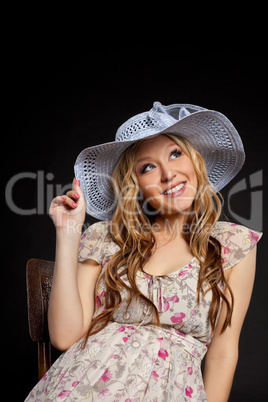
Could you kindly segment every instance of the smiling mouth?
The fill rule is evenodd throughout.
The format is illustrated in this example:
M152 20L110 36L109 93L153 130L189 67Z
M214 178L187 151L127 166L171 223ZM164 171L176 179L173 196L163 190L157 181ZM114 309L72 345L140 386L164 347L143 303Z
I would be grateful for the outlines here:
M174 194L178 192L184 188L186 184L186 182L183 182L174 187L164 192L163 191L163 195L167 195Z

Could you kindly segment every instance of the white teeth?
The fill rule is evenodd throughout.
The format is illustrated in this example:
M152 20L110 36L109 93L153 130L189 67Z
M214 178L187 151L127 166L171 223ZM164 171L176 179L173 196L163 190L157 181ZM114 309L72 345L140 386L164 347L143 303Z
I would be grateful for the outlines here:
M164 194L166 195L174 193L178 191L184 187L185 183L180 183L179 185L163 193Z

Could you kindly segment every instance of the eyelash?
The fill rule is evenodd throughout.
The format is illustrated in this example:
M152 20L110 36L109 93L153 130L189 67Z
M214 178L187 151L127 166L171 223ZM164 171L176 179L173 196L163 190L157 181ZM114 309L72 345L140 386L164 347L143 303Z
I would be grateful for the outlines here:
M152 166L154 165L150 163L149 163L147 164L146 164L142 167L140 173L141 171L141 174L147 173L145 171L147 167ZM177 150L173 150L170 154L170 158L173 154L177 153L180 157L182 155L182 151L179 149L175 149Z
M172 151L170 155L170 156L174 154L175 153L177 153L180 157L182 155L182 151L179 149L175 149L177 150Z

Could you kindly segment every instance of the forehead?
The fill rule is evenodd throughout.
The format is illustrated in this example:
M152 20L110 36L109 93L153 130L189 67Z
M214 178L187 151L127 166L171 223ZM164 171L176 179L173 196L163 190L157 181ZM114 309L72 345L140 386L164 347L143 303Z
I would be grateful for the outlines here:
M163 147L167 147L172 146L174 145L174 141L171 140L171 139L164 135L159 135L155 137L147 139L141 141L139 146L138 153L140 155L146 152L151 151L155 151L163 149Z

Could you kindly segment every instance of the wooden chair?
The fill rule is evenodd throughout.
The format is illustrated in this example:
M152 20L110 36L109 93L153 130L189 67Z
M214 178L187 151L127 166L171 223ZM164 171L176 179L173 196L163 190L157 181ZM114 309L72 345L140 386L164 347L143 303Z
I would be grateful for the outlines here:
M51 365L51 347L48 330L48 321L47 319L48 305L50 294L54 268L54 262L35 258L28 260L26 268L27 297L28 307L28 317L30 337L33 341L38 343L38 369L39 379L41 379Z

